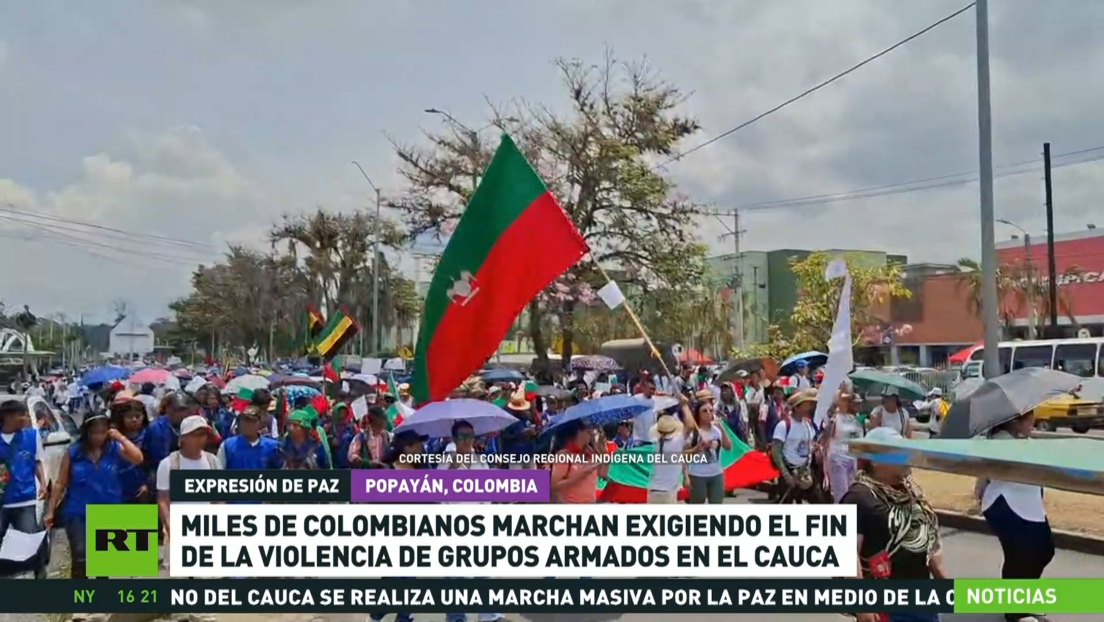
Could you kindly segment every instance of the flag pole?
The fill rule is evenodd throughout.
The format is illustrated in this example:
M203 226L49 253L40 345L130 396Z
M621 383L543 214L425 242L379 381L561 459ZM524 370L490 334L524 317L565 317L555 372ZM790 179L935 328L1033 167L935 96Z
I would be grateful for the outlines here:
M649 347L653 356L658 360L667 376L673 377L658 349L654 344L637 315L626 298L622 304ZM591 262L598 270L607 283L615 283L601 265L590 255Z

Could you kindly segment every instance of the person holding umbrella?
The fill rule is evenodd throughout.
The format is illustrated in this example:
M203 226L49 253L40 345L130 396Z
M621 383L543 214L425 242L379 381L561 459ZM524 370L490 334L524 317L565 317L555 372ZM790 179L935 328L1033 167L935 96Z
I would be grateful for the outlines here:
M1004 557L1001 574L1003 579L1039 579L1055 554L1055 547L1043 500L1043 490L1040 486L1000 480L983 480L980 485L982 514L1000 542ZM998 426L989 433L990 440L1029 439L1035 423L1033 411L1028 412ZM1007 622L1045 622L1046 618L1036 614L1010 613L1005 615Z
M796 373L790 379L790 385L794 391L802 391L814 388L811 380L809 377L809 362L803 359L798 361L794 364L796 368Z

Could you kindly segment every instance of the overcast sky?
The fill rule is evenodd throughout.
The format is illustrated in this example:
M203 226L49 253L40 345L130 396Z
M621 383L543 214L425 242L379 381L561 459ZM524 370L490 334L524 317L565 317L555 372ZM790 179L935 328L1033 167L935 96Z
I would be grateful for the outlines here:
M686 107L704 123L700 142L760 113L962 7L962 0L725 0L562 0L380 1L204 0L33 1L0 4L0 301L104 320L114 298L128 298L147 319L163 314L168 301L187 292L187 277L198 261L210 260L228 240L258 244L267 228L282 212L369 205L369 189L349 160L356 158L385 190L398 184L384 132L409 142L438 122L423 109L441 107L472 126L487 119L484 102L523 98L562 107L564 100L552 60L560 55L599 61L607 45L625 59L645 55L664 76L693 94ZM977 170L975 22L971 11L800 102L669 167L685 193L723 207L849 191ZM991 4L994 152L997 166L1039 159L1044 140L1059 154L1103 146L1104 2L1093 0L994 0ZM978 254L977 185L967 184L791 209L744 212L745 249L836 247L878 249L907 254L912 261L950 261ZM1073 231L1100 217L1097 202L1104 194L1104 162L1058 168L1055 172L1056 231ZM1041 237L1045 226L1040 163L1030 173L997 179L997 213ZM87 230L66 218L190 243L100 231L99 246L89 246ZM720 252L731 251L732 240L719 241L720 223L703 220L698 234ZM1103 150L1054 160L1056 164L1104 155ZM31 219L8 206L62 220ZM998 240L1013 232L998 223Z

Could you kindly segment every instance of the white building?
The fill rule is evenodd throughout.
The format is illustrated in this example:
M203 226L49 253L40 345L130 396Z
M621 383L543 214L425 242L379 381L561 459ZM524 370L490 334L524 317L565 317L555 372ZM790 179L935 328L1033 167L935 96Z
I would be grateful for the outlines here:
M118 356L144 356L154 352L155 342L154 332L149 325L143 322L133 314L124 318L111 330L109 340L109 350L111 354Z

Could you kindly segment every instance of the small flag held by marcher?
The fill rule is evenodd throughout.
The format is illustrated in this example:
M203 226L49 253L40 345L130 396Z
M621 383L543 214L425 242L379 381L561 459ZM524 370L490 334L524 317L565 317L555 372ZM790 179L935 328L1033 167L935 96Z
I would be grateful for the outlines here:
M313 352L324 360L329 361L340 351L343 346L359 332L359 326L355 320L345 309L341 307L331 318L313 342Z
M600 299L611 309L615 309L625 302L625 298L616 282L611 280L596 292Z
M492 354L519 313L537 293L589 251L579 232L509 136L505 135L454 231L438 263L425 300L412 380L412 393L417 404L444 399Z
M394 401L387 409L388 427L391 429L401 424L403 420L415 411L403 404L401 395L393 373L390 373L388 378L387 391Z
M324 316L322 314L313 304L307 303L308 323L308 328L310 336L313 339L317 337L325 327L327 323Z

